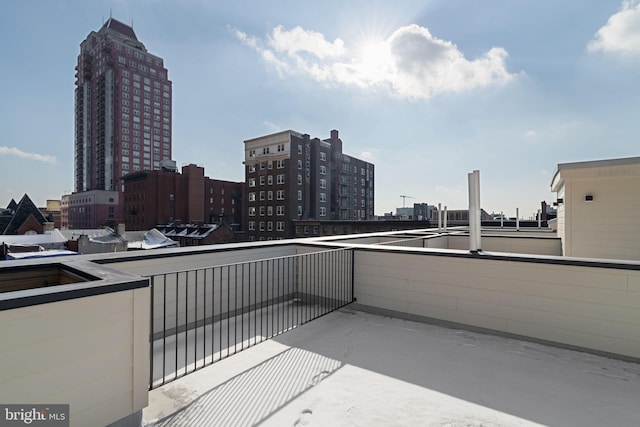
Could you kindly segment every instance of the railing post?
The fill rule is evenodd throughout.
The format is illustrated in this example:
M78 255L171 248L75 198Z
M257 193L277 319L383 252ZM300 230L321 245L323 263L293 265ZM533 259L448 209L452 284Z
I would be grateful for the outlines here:
M153 340L154 332L154 288L155 276L153 276L149 279L150 281L150 289L151 293L150 302L150 335L149 339L150 355L150 360L149 385L149 389L151 389L153 383L154 361L154 338Z
M352 247L350 250L351 256L351 302L355 302L356 301L355 294L355 251Z

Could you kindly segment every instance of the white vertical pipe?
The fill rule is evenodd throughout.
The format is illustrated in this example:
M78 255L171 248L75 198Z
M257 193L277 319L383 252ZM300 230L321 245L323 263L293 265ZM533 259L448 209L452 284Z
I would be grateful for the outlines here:
M541 211L539 208L538 213L538 228L541 229Z
M445 204L444 208L443 217L444 226L444 230L445 232L447 231L448 219L447 211L447 207Z
M501 213L501 228L504 228L504 215L502 210Z
M477 250L482 250L481 239L481 209L480 186L480 170L473 170L474 178L474 187L476 203L476 211L475 215L476 225L476 244Z
M516 231L519 231L519 208L516 208Z
M441 231L442 227L442 222L441 207L441 203L438 203L438 231Z
M478 248L477 245L476 232L477 234L475 217L476 205L476 193L474 189L474 173L468 173L468 181L469 203L468 217L469 227L469 250L472 252L477 252Z

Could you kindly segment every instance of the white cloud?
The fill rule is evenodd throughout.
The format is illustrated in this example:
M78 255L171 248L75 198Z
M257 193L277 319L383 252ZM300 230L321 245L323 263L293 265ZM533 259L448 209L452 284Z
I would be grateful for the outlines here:
M372 153L367 151L364 151L360 153L360 158L367 161L371 161L374 160L374 157Z
M508 54L503 48L492 48L480 59L468 61L453 43L439 39L431 35L428 29L414 24L397 30L390 38L391 51L396 67L396 73L392 83L399 94L411 98L427 98L438 92L458 92L509 80L514 76L507 72L504 61Z
M508 55L505 49L497 47L492 48L478 59L468 61L454 43L433 37L427 28L414 25L400 27L388 39L372 40L359 46L347 47L339 37L332 42L327 41L323 34L298 27L288 31L279 25L263 40L237 30L232 30L236 37L245 45L255 50L282 75L302 73L318 81L368 88L382 87L399 96L412 99L425 99L439 93L465 91L511 80L516 75L506 71L505 60Z
M291 57L296 57L302 53L307 53L322 59L329 57L337 57L343 55L345 51L343 40L337 39L331 43L325 40L324 35L320 33L312 31L307 31L298 26L292 30L288 31L281 26L277 26L268 38L268 45L274 49L277 53L285 53Z
M594 39L589 42L587 47L588 51L593 52L601 51L604 52L614 52L635 55L640 55L640 2L637 0L628 0L623 2L622 6L620 11L609 18L607 23L596 32Z
M55 156L24 152L19 149L15 147L0 146L0 155L14 155L22 158L31 159L44 162L54 164L58 162Z

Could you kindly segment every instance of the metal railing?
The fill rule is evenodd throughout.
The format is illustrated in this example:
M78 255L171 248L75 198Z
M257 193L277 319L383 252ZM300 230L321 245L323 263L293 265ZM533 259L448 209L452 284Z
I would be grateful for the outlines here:
M331 250L159 274L151 276L151 343L149 388L152 389L209 365L353 302L353 249L337 249Z

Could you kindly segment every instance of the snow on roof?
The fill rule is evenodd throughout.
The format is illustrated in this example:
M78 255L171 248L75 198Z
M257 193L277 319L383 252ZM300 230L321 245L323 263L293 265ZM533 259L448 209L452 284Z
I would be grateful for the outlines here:
M128 249L152 249L172 247L178 247L179 243L166 237L166 236L156 229L154 228L144 233L143 240L129 241L128 244Z
M60 230L60 233L68 240L77 240L80 236L84 235L90 238L96 238L96 237L109 235L113 233L113 230L110 228L100 228L98 229L80 229Z
M47 231L42 234L20 235L4 235L0 236L0 242L3 242L7 244L20 245L35 245L48 246L66 243L68 239L59 231L61 230L53 229L55 230Z
M12 260L23 259L40 258L60 256L65 256L78 255L78 253L76 252L63 249L56 250L49 250L34 252L26 252L8 253L5 258Z
M342 309L294 329L288 332L149 392L149 406L143 410L143 425L161 419L161 425L244 425L279 426L285 425L414 426L441 426L638 425L638 397L640 393L640 365L581 352L515 339L438 326L346 309Z

